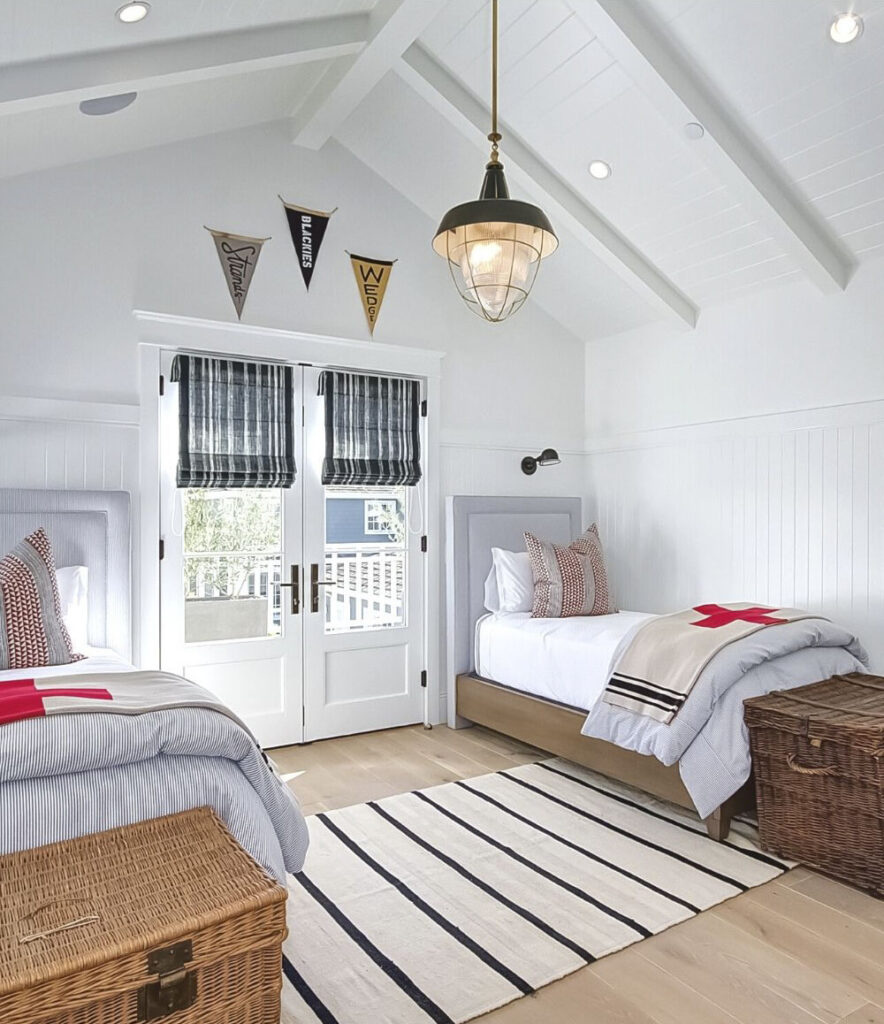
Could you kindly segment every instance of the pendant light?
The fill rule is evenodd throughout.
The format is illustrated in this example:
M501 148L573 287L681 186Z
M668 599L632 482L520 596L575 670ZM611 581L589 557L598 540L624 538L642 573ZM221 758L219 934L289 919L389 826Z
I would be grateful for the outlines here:
M556 250L558 240L545 213L534 205L510 198L502 164L499 160L498 145L502 137L498 130L498 0L492 0L492 125L488 138L492 146L479 199L458 205L447 212L441 221L433 242L433 248L441 256L447 259L453 280L461 296L476 313L491 322L500 322L508 318L522 306L530 293L541 261Z

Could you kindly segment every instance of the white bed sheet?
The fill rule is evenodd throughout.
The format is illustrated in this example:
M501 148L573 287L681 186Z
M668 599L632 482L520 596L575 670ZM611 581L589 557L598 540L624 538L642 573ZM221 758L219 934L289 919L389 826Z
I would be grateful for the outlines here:
M613 664L640 625L654 616L645 613L622 611L613 615L558 618L532 618L530 613L499 613L487 615L478 621L476 629L476 666L478 675L515 689L587 711L593 708L609 680Z
M94 673L135 671L135 667L111 649L88 647L77 652L86 655L85 659L68 664L36 668L4 670L0 671L0 681L27 678L44 678Z

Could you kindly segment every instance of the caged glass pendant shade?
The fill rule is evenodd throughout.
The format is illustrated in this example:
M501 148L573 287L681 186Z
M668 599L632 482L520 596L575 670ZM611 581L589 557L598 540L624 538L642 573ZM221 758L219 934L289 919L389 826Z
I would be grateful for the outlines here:
M521 308L532 289L541 261L554 252L558 245L558 240L545 213L534 205L510 198L503 167L499 161L498 144L501 138L497 124L498 0L492 0L492 129L488 137L493 146L478 200L461 204L448 211L442 219L433 241L433 250L446 259L456 287L468 306L491 323L503 321Z
M434 251L447 259L452 278L461 296L471 309L488 321L497 322L505 320L522 306L530 293L541 261L557 249L558 241L547 216L537 206L510 199L502 165L493 158L487 166L480 199L453 207L443 218L433 242Z

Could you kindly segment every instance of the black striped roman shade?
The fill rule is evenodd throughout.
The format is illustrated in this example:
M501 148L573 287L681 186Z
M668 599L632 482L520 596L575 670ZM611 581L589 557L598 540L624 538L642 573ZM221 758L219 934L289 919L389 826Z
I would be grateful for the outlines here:
M326 453L322 473L322 484L369 486L416 485L421 478L419 425L420 421L420 384L418 380L325 370L320 376L319 393L325 397L325 431Z
M179 487L217 488L290 488L297 476L294 453L293 368L287 365L178 354L173 361L171 379L179 382L179 457L176 482Z

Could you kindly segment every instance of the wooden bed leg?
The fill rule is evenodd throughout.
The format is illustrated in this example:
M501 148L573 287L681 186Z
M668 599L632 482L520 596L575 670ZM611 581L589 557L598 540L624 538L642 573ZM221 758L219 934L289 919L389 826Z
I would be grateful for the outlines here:
M728 809L724 805L717 808L704 822L710 837L717 842L723 842L728 836L730 831L731 815Z

